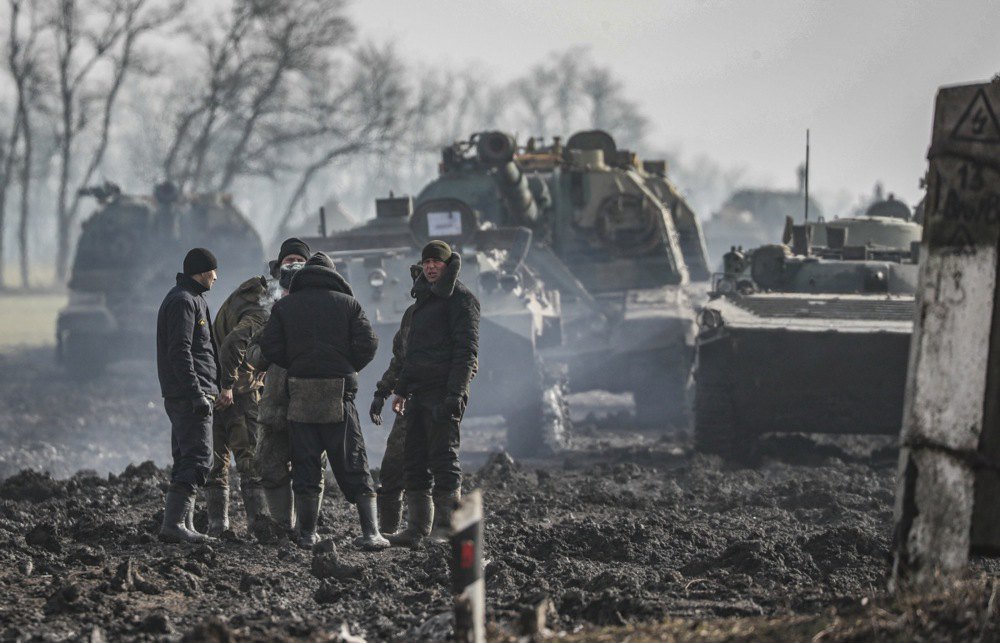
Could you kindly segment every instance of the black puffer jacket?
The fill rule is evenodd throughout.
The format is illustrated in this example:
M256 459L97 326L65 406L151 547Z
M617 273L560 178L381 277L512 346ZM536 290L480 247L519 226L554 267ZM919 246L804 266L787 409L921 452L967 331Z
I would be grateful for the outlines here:
M458 279L462 259L457 253L452 256L442 277L432 286L422 274L415 281L411 294L417 300L413 306L402 366L395 389L396 394L403 395L420 391L442 391L447 395L465 395L477 365L479 333L480 305L477 299Z
M359 303L354 299L352 289L343 277L333 269L320 265L307 264L294 276L288 295L275 303L259 342L261 351L267 360L287 370L290 377L309 378L346 378L348 390L357 390L356 374L372 360L376 352L378 340Z
M218 353L213 332L213 325L203 293L208 290L189 276L179 273L176 277L176 286L169 291L159 309L157 323L157 367L162 396L166 398L195 398L204 395L215 395L219 392L218 383L219 374Z

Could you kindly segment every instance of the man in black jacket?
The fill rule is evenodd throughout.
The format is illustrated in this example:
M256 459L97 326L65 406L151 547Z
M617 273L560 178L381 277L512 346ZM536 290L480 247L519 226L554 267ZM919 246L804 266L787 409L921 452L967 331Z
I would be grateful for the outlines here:
M177 274L175 287L168 292L160 307L157 322L157 370L165 408L170 420L173 463L170 486L166 496L160 539L167 542L202 542L207 538L194 530L193 521L196 488L205 484L213 463L211 435L213 404L219 391L218 384L219 366L212 322L204 295L217 279L217 263L213 253L203 248L194 248L187 253L183 263L183 273Z
M459 461L460 424L468 398L468 387L477 366L480 307L478 300L458 279L462 258L444 242L435 240L424 246L421 256L422 273L415 281L411 294L416 300L409 312L409 325L402 365L394 390L393 409L407 418L405 444L405 483L408 513L408 527L388 538L393 544L412 545L431 533L432 519L437 536L444 536L450 528L451 514L461 495L461 469Z
M389 544L378 532L374 486L368 467L365 445L353 399L357 391L357 375L374 357L378 342L371 326L348 283L334 268L333 262L324 253L316 253L293 278L288 295L275 304L259 342L261 351L267 360L287 370L289 398L287 416L291 441L293 486L301 547L310 547L317 542L316 526L320 505L320 483L322 479L322 453L326 453L338 485L349 502L357 505L363 534L355 543L364 549L380 549Z

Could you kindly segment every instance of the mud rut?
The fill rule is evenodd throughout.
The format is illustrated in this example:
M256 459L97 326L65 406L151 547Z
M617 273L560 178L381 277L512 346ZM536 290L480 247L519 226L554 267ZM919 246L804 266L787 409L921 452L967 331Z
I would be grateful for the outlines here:
M350 633L372 639L430 637L449 631L449 572L442 546L364 554L349 545L357 530L355 512L334 492L324 501L323 550L312 554L293 547L275 530L261 532L264 542L247 535L238 499L233 506L235 534L209 546L163 545L155 540L168 475L148 459L165 464L169 442L165 419L150 375L127 370L100 381L71 382L59 374L48 351L27 351L0 357L0 479L0 631L0 639L92 637L97 626L107 638L176 638L193 632L204 638L214 626L220 634L325 638L347 625ZM550 626L570 633L582 626L656 621L666 616L724 616L814 614L882 593L887 575L895 461L889 452L876 457L802 440L784 442L757 468L731 468L717 459L689 454L682 441L624 431L625 418L613 415L602 420L583 419L579 449L555 460L518 463L498 454L465 479L465 489L482 488L486 507L488 618L502 626L515 624L522 609L549 595L556 610ZM196 524L205 527L204 503L200 501Z

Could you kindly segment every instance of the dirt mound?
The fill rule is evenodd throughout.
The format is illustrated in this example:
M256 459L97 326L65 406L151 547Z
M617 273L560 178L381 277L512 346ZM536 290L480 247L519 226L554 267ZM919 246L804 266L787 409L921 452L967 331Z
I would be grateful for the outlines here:
M232 537L203 546L165 545L156 540L169 473L148 454L154 441L160 449L169 439L161 407L149 398L148 385L124 377L72 386L27 363L19 379L0 372L0 442L20 455L0 466L0 593L17 599L0 603L0 638L258 640L278 637L323 639L335 631L376 640L440 638L450 632L452 596L446 544L364 553L351 544L359 532L357 513L330 484L324 501L320 546L310 553L295 547L278 524L262 519L254 535L247 534L240 494L233 490ZM889 459L863 460L820 444L815 453L763 459L758 467L732 466L716 458L690 454L683 443L603 427L598 438L581 437L579 450L556 459L520 463L501 451L465 477L465 490L480 489L484 494L487 615L496 628L516 628L544 599L551 629L569 632L603 626L642 628L665 617L697 619L685 623L724 623L728 616L814 624L832 609L846 611L865 597L879 600L886 580L895 467ZM26 470L20 464L41 452L20 450L34 430L59 448L55 457ZM204 531L206 515L200 498L194 524ZM117 475L94 474L118 460ZM977 568L995 571L993 561L976 561ZM72 463L93 469L73 474ZM945 628L933 638L948 638Z

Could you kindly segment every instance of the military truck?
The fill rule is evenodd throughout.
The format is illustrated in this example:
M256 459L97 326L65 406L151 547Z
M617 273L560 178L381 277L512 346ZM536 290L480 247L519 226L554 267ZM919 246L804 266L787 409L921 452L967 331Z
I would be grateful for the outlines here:
M877 204L864 216L786 227L785 243L764 246L745 253L735 248L724 256L724 272L713 280L713 298L700 313L696 375L695 424L696 447L704 451L739 457L750 453L755 440L763 434L784 432L894 434L900 430L910 337L913 325L920 225L907 218L885 214L884 204Z
M564 342L546 351L547 358L567 365L572 391L601 390L633 393L638 421L652 425L683 425L689 421L689 390L696 324L687 289L692 269L701 279L709 276L704 238L696 216L667 177L665 162L641 163L635 153L618 149L613 138L601 130L575 133L565 144L557 137L548 145L533 139L520 148L512 136L501 132L482 132L443 149L439 175L416 196L416 210L443 210L460 205L478 213L485 224L523 226L535 232L524 264L561 295Z
M194 246L209 247L219 260L219 279L208 295L213 311L246 277L266 271L263 248L256 230L225 194L183 194L171 183L157 185L152 195L127 195L111 183L83 190L98 200L99 208L83 222L70 277L68 304L57 314L57 358L75 376L89 376L102 371L110 363L131 358L149 358L155 354L156 315L163 296L173 286L185 253Z
M398 329L404 310L413 303L411 267L419 263L419 251L431 238L445 239L462 258L461 281L474 292L481 304L479 371L472 383L466 415L502 415L507 423L507 449L518 456L542 455L567 448L572 429L566 400L566 372L557 364L546 363L540 352L561 342L560 294L546 287L524 261L533 237L530 229L515 226L503 227L485 225L476 211L459 201L439 201L414 209L411 197L392 197L376 200L376 217L362 225L330 236L304 238L312 249L327 252L350 283L380 338L381 347L374 361L360 375L360 394L370 396L391 358L391 340Z

